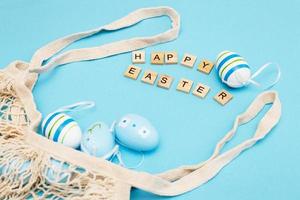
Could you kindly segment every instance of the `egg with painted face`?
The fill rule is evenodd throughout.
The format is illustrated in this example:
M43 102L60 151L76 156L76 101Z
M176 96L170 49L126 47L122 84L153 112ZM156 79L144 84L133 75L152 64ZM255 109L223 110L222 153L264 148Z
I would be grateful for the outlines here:
M115 131L115 135L118 142L124 146L130 149L138 151L149 151L154 149L158 146L159 142L159 136L156 130L150 122L146 119L136 114L128 114L124 116L121 119L116 122Z

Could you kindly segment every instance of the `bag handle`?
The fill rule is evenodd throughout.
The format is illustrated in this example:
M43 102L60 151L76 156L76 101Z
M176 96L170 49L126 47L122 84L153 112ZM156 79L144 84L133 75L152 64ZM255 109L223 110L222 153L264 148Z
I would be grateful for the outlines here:
M76 33L54 41L41 48L36 51L31 60L31 68L29 72L41 73L49 70L57 66L73 62L88 60L98 59L143 48L153 45L170 41L176 39L178 36L180 28L180 17L174 9L169 7L154 7L150 8L145 8L139 9L116 21L101 27L83 32ZM147 37L138 37L110 43L100 46L70 50L55 56L53 56L71 44L81 39L86 38L104 31L113 31L132 26L146 19L155 17L164 16L164 15L169 17L172 22L172 27L168 30L159 34ZM47 64L43 65L43 62L52 57L52 58Z
M26 140L29 144L52 154L59 158L68 162L75 163L79 166L89 169L89 170L100 171L110 177L112 177L133 187L134 187L163 196L174 196L179 195L194 189L207 182L219 173L221 169L231 162L235 158L246 149L250 148L265 137L279 121L281 114L281 103L277 93L273 91L268 91L258 95L245 112L237 116L232 128L217 144L215 150L212 155L207 161L194 165L180 167L157 175L153 175L149 173L130 170L102 159L94 158L93 160L89 155L50 141L34 132L29 132L26 136ZM238 145L223 153L220 153L223 147L236 133L238 127L250 121L258 115L265 105L272 103L272 105L260 121L253 136ZM64 151L64 155L60 153Z
M281 104L277 92L272 91L268 91L259 95L251 104L245 112L237 116L233 125L233 128L218 142L212 155L208 160L200 164L185 166L165 172L156 176L146 173L139 173L129 174L126 178L127 182L133 186L159 195L168 196L172 196L179 195L194 189L207 182L219 173L221 169L228 164L241 153L245 150L251 147L266 136L279 121L281 114ZM236 133L238 127L252 120L260 113L264 106L271 103L273 104L258 124L255 134L251 138L246 140L240 144L225 152L220 154L221 150L226 143L231 140Z
M31 61L31 67L30 72L41 73L60 65L78 61L97 59L139 49L156 44L170 41L177 38L180 26L180 19L178 14L172 8L164 7L159 7L155 8L148 8L140 9L131 13L125 17L112 23L99 28L84 32L74 34L55 41L38 50L34 55ZM216 176L218 172L242 152L251 147L257 142L265 137L279 121L281 114L281 104L277 93L273 91L269 91L261 94L256 98L245 112L237 117L231 130L218 143L212 156L206 161L199 164L189 166L185 166L157 175L152 175L147 173L128 170L112 165L110 172L117 178L133 186L159 195L170 196L179 195L200 186ZM97 47L86 48L70 50L57 56L53 56L72 43L103 31L112 31L131 26L145 19L163 15L168 15L172 21L172 28L165 32L149 37L134 38L111 43ZM220 153L224 145L233 138L236 132L238 127L252 120L262 109L265 105L271 103L273 105L261 120L257 127L255 134L251 138L246 140L233 148L223 153ZM52 57L51 61L44 65L42 63Z

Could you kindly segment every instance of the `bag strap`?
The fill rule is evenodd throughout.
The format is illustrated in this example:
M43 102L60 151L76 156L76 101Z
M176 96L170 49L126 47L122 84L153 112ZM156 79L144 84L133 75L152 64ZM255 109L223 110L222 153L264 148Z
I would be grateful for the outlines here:
M98 59L114 55L139 49L149 46L170 41L176 39L179 33L180 25L180 18L177 12L173 9L169 7L155 7L151 8L145 8L139 9L116 21L101 27L83 32L76 33L54 41L41 48L36 51L31 60L31 68L29 72L41 73L51 69L57 66L73 62L88 60ZM169 17L172 22L172 27L168 30L159 34L147 37L138 37L110 43L100 46L70 50L55 56L53 56L71 44L81 39L86 38L101 32L109 31L113 31L132 26L146 19L155 17L164 16L164 15ZM43 62L51 58L52 58L47 64L43 65Z
M185 166L165 172L156 176L146 173L141 173L141 172L132 174L128 173L127 177L121 177L135 187L160 195L169 196L179 195L196 188L207 182L219 173L221 169L227 165L243 151L251 147L266 136L279 121L281 114L281 104L277 93L273 91L268 91L259 95L251 104L245 112L237 116L233 125L233 128L218 142L212 155L208 160L199 164L189 166ZM257 116L262 110L265 105L272 103L272 105L260 121L254 134L251 138L246 140L240 144L223 153L220 153L225 144L233 138L239 126L249 122Z
M73 34L57 40L43 47L36 52L31 60L29 72L33 72L40 73L51 69L57 66L73 62L87 60L97 59L143 48L148 46L170 41L177 38L180 26L180 19L178 14L172 8L164 7L159 7L155 8L146 8L135 11L117 21L99 28L84 32ZM113 165L109 165L110 172L115 177L135 187L157 194L167 196L172 196L181 194L200 186L216 176L219 171L242 152L251 147L257 142L265 137L278 122L281 115L281 105L277 92L269 91L263 93L256 98L245 112L237 117L232 128L216 146L215 150L211 157L206 161L199 164L189 166L185 166L156 175L124 169ZM163 15L169 16L172 22L172 28L165 32L149 37L134 38L111 43L97 47L85 48L70 50L58 55L53 56L74 42L79 40L96 34L103 31L112 31L131 26L147 18L162 16ZM262 110L265 105L271 103L273 105L261 120L257 127L255 134L250 138L224 153L220 153L224 145L233 138L236 132L238 127L252 120ZM43 62L47 60L52 57L52 58L47 64L43 65ZM87 162L90 159L86 158Z

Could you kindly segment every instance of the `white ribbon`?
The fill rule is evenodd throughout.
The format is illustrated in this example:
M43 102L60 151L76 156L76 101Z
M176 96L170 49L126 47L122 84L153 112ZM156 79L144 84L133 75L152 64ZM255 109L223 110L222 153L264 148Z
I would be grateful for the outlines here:
M267 68L271 66L274 66L275 65L277 71L277 75L274 81L267 86L262 89L266 90L271 88L276 84L277 84L280 79L281 75L281 72L279 64L270 62L267 63L262 66L251 76L250 80L248 80L248 83L251 83L259 87L262 85L256 81L252 80L260 74Z
M95 106L95 102L91 101L83 101L79 102L65 106L62 107L56 110L56 112L73 112L87 109L91 108Z

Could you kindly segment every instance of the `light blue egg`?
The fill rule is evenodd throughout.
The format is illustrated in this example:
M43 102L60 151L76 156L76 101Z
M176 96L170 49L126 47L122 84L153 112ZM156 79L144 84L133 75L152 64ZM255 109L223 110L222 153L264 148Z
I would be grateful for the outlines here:
M27 160L20 164L19 163L18 165L16 160L12 160L14 161L8 163L8 164L0 166L0 175L2 175L16 173L14 177L14 180L17 181L21 179L21 178L23 179L23 183L26 184L28 183L31 177L31 175L32 174L28 173L30 165L30 161L28 160Z
M115 132L116 136L118 142L124 146L133 150L140 151L149 151L154 149L158 146L159 142L159 136L156 130L148 120L138 115L134 114L127 114L117 121L115 128Z
M66 162L62 162L54 159L50 159L50 166L48 166L45 168L44 175L45 176L47 181L51 183L66 183L71 177L71 173L69 170L70 166Z
M97 157L102 157L108 154L113 149L116 144L115 143L115 139L113 134L105 123L101 122L99 122L95 124L85 133L84 134L81 141L81 150L84 152Z

